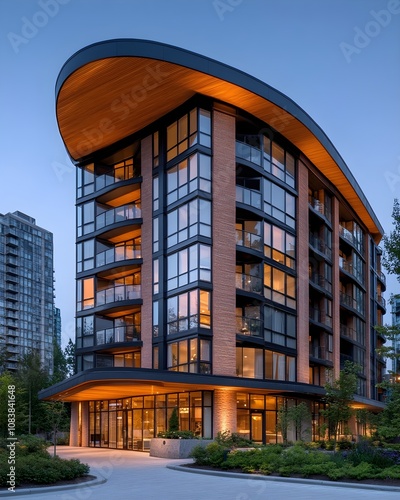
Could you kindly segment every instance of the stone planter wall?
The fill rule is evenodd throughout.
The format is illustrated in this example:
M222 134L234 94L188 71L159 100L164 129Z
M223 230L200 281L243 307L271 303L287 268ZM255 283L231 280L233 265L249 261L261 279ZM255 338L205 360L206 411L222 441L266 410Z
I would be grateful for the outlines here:
M193 448L197 446L201 446L204 447L214 441L210 439L176 439L156 438L152 438L150 442L150 456L162 458L177 459L184 458L188 458Z

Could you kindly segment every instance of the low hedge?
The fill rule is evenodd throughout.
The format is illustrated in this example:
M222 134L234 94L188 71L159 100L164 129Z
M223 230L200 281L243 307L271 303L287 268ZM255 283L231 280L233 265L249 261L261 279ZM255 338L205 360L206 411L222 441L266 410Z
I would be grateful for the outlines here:
M224 469L239 469L246 473L273 474L287 477L295 475L305 477L316 476L324 476L332 480L353 479L357 480L372 479L400 479L400 452L392 450L389 454L388 450L376 449L364 445L355 446L353 450L345 452L330 453L314 450L307 450L300 446L294 446L287 448L277 445L269 445L246 451L230 450L223 446L213 442L205 448L196 447L191 454L197 465L209 466Z

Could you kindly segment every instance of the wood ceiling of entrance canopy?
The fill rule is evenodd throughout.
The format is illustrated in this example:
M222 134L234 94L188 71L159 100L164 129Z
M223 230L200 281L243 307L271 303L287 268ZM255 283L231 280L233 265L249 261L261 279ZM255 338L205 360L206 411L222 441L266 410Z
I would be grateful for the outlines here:
M199 55L178 48L152 42L132 40L111 40L84 49L71 58L64 66L57 82L57 98L56 111L59 128L68 152L74 160L81 160L95 152L139 131L198 93L244 110L270 125L286 137L311 160L318 169L333 183L361 218L370 232L379 240L383 231L365 197L345 163L322 130L305 112L290 99L266 84L238 70Z

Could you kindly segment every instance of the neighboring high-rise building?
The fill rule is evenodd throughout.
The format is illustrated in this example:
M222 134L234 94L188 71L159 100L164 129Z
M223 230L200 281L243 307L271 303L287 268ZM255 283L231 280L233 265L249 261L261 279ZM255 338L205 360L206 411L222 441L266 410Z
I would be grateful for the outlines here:
M61 332L62 328L61 319L61 310L55 306L54 311L54 333L55 339L59 347L61 347Z
M392 310L391 308L392 316L392 325L400 327L400 296L392 295L391 297L391 301ZM400 359L396 359L392 361L392 371L399 376L400 374ZM396 340L394 344L395 353L397 353L400 357L400 340Z
M242 72L199 55L160 43L136 40L113 40L86 47L66 62L56 84L58 126L68 151L77 166L77 276L76 375L40 393L42 398L72 401L71 444L146 450L150 438L166 428L173 409L177 407L181 429L190 429L207 438L227 429L262 443L280 441L276 428L278 407L305 401L312 412L312 437L318 437L324 383L332 376L337 377L347 359L360 364L355 406L379 411L384 406L375 384L381 380L384 364L374 350L384 340L375 334L374 325L383 323L385 279L380 270L379 242L384 231L346 164L322 130L301 108L280 92Z
M53 264L53 237L52 233L36 225L35 219L21 212L17 211L13 213L0 214L0 345L5 346L7 351L6 370L17 370L19 359L33 349L39 350L43 367L51 374L53 370L54 303Z

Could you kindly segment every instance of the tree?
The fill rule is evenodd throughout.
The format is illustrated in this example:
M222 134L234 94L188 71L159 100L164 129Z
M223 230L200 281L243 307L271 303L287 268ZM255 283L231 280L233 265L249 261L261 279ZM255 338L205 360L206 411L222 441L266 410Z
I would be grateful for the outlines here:
M70 338L67 345L64 350L64 356L66 361L67 375L68 377L72 376L75 372L75 345L71 339L72 338Z
M340 373L339 378L330 383L325 384L325 395L324 400L327 406L325 410L321 410L321 414L327 420L329 437L333 437L335 450L339 431L340 425L348 422L353 412L350 405L354 398L354 394L357 387L357 374L359 367L352 362L346 361L344 367Z
M69 371L67 365L67 361L65 353L58 344L54 338L53 344L54 366L52 380L52 385L63 380L68 377Z
M179 421L178 412L176 407L174 407L170 417L169 420L168 430L171 431L178 431L179 429Z
M281 432L283 443L286 445L288 441L288 431L290 422L289 413L288 409L286 404L281 404L278 409L277 416L277 425L276 427L278 432Z
M301 402L301 403L291 407L288 410L289 415L289 420L293 425L296 432L296 438L303 442L303 434L309 433L308 429L306 429L307 423L311 423L311 414L308 406L305 402Z
M391 385L387 393L386 405L380 416L380 420L377 429L378 435L385 440L392 441L398 440L400 436L400 384L396 383Z
M68 410L64 402L60 401L55 401L53 402L44 402L42 403L45 408L46 414L46 426L47 430L51 430L52 434L53 444L53 453L54 457L56 456L57 434L59 431L68 430L69 428L69 419Z
M383 263L385 268L389 274L395 274L400 282L400 206L399 201L395 198L392 214L394 230L389 233L389 235L384 235L383 240L385 251L383 258Z

